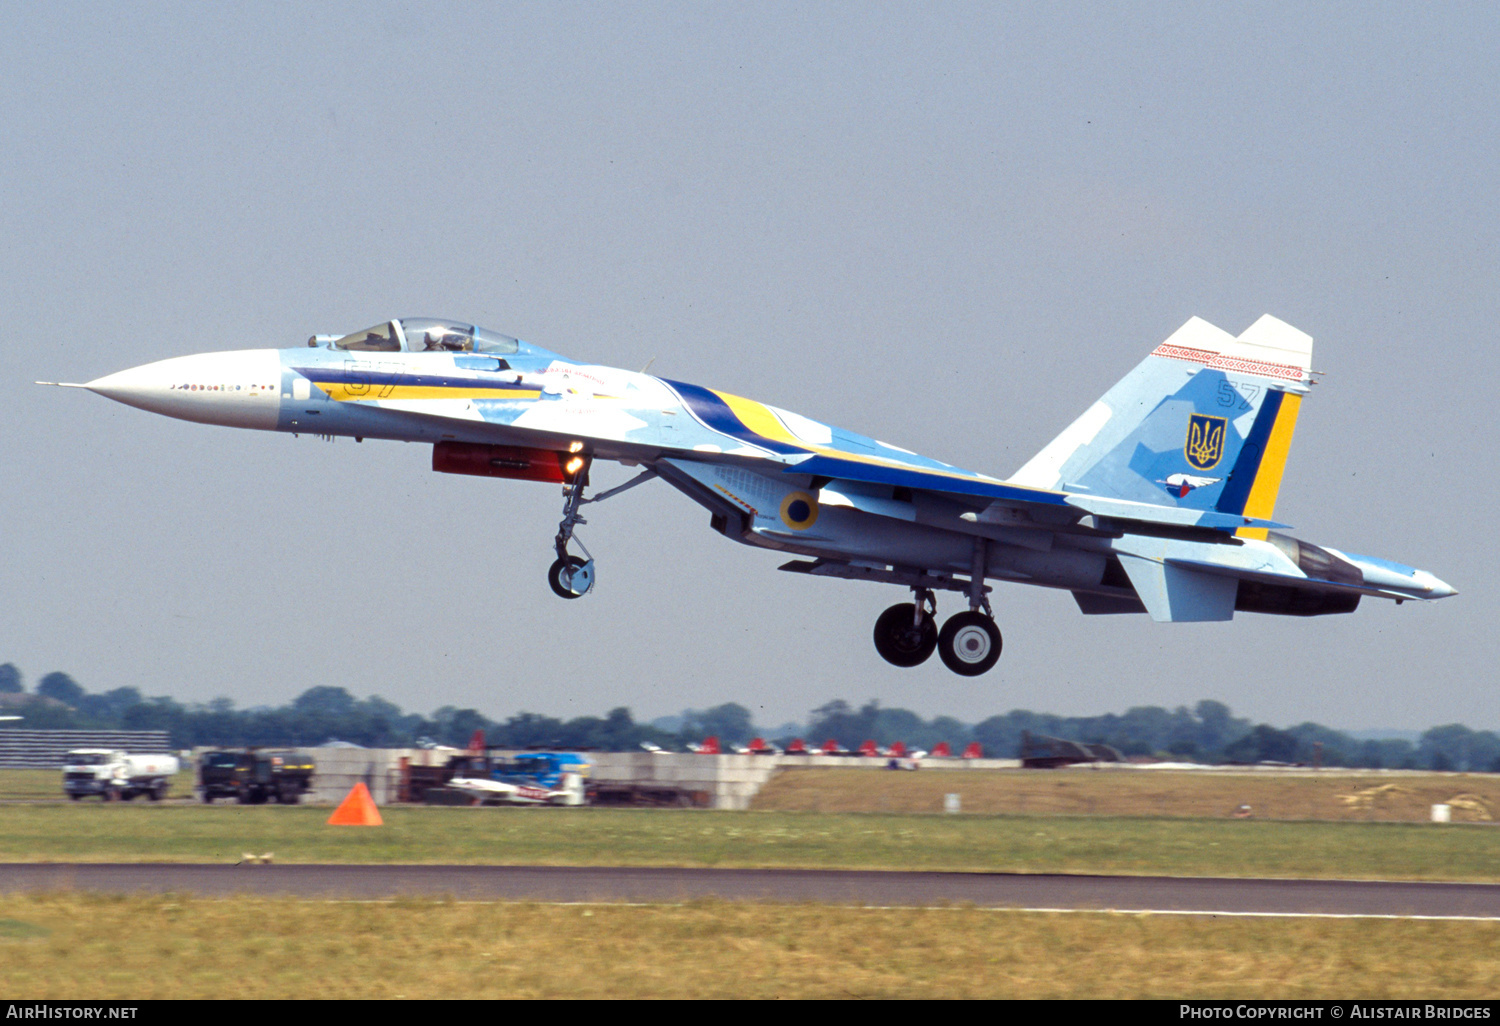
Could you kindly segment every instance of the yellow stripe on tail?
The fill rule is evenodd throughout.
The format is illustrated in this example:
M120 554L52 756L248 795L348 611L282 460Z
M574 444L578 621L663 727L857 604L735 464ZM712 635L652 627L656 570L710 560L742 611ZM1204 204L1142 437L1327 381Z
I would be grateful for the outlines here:
M1284 395L1254 482L1242 513L1247 517L1269 520L1273 515L1300 407L1301 395L1289 392ZM1235 533L1241 537L1265 540L1269 532L1264 528L1241 528Z

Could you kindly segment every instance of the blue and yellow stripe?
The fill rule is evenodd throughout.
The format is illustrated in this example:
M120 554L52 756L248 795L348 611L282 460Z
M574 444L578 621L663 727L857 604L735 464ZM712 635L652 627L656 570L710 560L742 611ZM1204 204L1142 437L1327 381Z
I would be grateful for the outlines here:
M1268 393L1242 446L1228 480L1215 506L1216 510L1261 520L1272 519L1300 407L1301 395L1272 389ZM1236 532L1241 537L1264 539L1268 532L1266 528L1243 528Z

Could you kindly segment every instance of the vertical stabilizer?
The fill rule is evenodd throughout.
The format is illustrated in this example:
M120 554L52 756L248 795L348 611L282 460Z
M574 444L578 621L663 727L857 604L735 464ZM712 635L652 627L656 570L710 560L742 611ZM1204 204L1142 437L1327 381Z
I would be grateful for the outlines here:
M1194 316L1016 473L1011 482L1028 486L1269 519L1273 511L1301 398L1311 384L1311 337L1267 314L1237 337Z

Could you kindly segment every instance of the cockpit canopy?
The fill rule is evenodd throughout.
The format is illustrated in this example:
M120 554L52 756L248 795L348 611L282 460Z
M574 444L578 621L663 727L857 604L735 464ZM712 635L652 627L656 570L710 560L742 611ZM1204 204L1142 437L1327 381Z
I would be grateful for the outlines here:
M473 326L439 319L423 318L404 318L391 321L339 338L332 343L333 348L352 351L395 352L471 352L513 354L520 348L517 339Z

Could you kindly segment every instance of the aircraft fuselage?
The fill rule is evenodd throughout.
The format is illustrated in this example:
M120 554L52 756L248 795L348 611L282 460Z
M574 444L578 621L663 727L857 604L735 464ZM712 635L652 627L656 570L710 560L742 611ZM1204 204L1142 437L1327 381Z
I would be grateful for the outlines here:
M1353 611L1362 596L1425 600L1455 593L1425 570L1305 544L1275 531L1269 516L1300 398L1307 389L1311 339L1268 317L1236 340L1195 319L1009 481L969 471L748 399L639 372L576 362L524 342L450 322L400 320L342 338L316 336L306 348L246 350L173 358L111 374L81 386L131 406L194 422L302 434L432 443L435 469L563 482L566 502L551 582L557 594L575 598L592 587L592 564L567 554L591 464L603 460L644 468L709 509L713 528L742 543L811 558L782 569L910 586L916 604L894 607L877 627L877 648L892 662L926 659L936 641L934 590L965 593L971 612L943 648L944 661L960 673L983 672L999 653L999 634L987 620L989 579L1069 589L1084 613L1148 612L1157 620L1228 620L1235 610L1305 615Z

